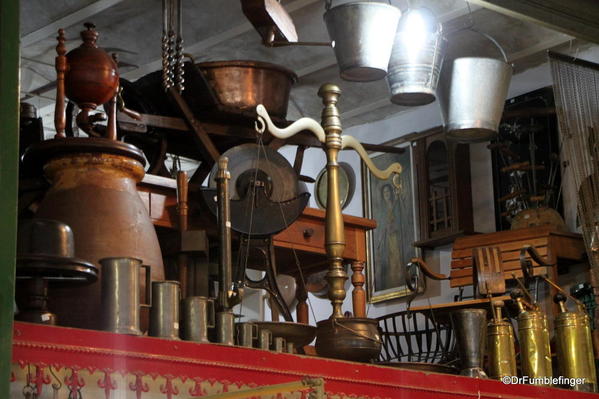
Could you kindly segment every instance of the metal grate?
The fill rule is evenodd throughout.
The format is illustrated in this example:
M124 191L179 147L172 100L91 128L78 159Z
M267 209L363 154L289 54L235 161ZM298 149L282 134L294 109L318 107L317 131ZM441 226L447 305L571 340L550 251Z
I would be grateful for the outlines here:
M382 341L382 350L379 358L379 362L417 362L447 364L455 361L456 357L454 351L455 341L450 323L437 321L431 312L402 311L378 318Z

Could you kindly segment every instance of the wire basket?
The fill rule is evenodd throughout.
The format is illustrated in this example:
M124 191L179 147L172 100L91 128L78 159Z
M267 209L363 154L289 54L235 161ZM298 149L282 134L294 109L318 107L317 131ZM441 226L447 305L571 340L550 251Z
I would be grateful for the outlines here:
M453 364L457 358L455 351L455 337L449 320L437 320L432 312L410 311L402 311L377 318L381 330L382 348L378 362L412 362L446 364Z

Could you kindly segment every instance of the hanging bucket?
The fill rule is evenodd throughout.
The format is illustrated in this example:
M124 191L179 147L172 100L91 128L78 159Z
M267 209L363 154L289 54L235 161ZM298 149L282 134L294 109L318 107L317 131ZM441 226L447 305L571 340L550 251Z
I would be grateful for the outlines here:
M383 79L386 75L397 26L401 13L399 9L389 4L373 2L356 2L343 4L330 8L330 0L326 4L327 11L323 14L330 38L334 43L335 54L339 65L341 78L345 80L363 82Z
M436 97L436 91L442 65L446 41L442 34L442 25L438 23L431 11L425 8L410 10L403 15L399 23L388 68L387 80L391 95L390 99L392 103L405 106L415 106L428 104L434 101Z
M438 93L445 124L447 137L456 141L465 143L482 142L490 140L496 136L501 118L512 74L512 67L507 62L507 58L504 52L494 39L485 34L478 32L493 42L500 50L505 60L500 60L492 58L470 57L458 58L445 65Z

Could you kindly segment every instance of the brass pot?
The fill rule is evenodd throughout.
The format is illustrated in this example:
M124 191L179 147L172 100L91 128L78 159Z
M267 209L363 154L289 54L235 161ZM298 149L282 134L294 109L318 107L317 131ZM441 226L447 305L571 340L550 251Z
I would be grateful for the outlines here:
M368 362L378 357L381 350L381 337L377 320L366 318L331 318L317 322L316 347L316 351L319 356L334 358L353 361Z
M144 177L143 156L140 150L129 144L101 138L68 138L48 140L32 146L24 154L24 162L43 167L45 175L52 185L39 205L36 217L58 220L69 225L73 231L75 239L75 256L90 261L101 270L100 259L111 257L128 257L140 259L152 268L152 279L164 280L163 262L157 235L147 210L135 186ZM49 287L50 307L55 310L62 325L83 328L100 329L101 299L101 273L100 280L86 287ZM142 312L142 331L147 325L147 311Z
M283 67L273 64L255 61L216 61L196 64L206 77L217 99L222 106L238 110L254 112L257 105L263 104L271 115L285 118L287 111L291 87L297 80L295 73Z

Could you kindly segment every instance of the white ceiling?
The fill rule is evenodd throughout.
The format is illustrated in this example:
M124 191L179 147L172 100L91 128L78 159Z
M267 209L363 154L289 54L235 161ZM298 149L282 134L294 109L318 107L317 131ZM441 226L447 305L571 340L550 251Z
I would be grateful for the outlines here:
M241 59L273 62L294 70L300 78L292 91L288 119L292 120L304 115L318 118L322 106L316 92L323 82L334 82L341 86L343 93L340 104L344 126L348 127L390 117L402 111L402 107L390 104L386 80L367 83L344 82L339 78L333 50L325 47L301 47L267 48L262 45L260 37L242 13L239 0L182 0L185 50L195 56L196 61ZM119 60L136 66L120 68L121 77L133 80L160 68L161 39L161 0L156 0L27 0L21 2L21 28L22 46L21 91L23 96L55 79L54 62L57 30L62 27L66 30L68 50L80 44L79 33L87 21L95 23L100 34L99 46L123 49L119 54ZM444 22L446 31L450 32L471 26L492 36L504 47L517 73L545 61L545 50L570 44L572 37L532 24L519 21L480 7L470 6L463 0L410 0L410 6L427 6ZM322 17L324 10L324 0L282 0L293 19L301 41L327 41L328 37ZM468 30L463 30L449 36L449 57L457 55L481 55L498 56L498 52L487 39ZM38 107L45 120L47 129L52 127L54 91L50 91L27 100ZM407 9L408 0L392 0L392 4Z

